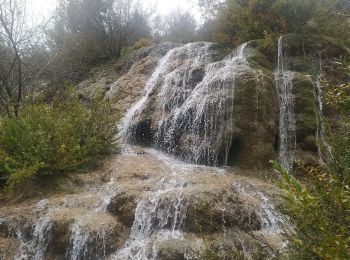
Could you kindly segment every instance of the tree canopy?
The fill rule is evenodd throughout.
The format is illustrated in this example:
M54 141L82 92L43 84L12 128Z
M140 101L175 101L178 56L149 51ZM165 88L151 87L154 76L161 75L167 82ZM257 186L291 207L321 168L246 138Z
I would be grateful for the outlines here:
M214 15L209 18L214 25L212 28L215 40L225 45L231 46L254 39L259 39L289 33L305 33L320 34L333 37L345 43L349 44L350 28L349 16L350 12L349 2L344 0L243 0L209 1L201 0L200 2L203 9ZM215 6L212 2L216 2Z

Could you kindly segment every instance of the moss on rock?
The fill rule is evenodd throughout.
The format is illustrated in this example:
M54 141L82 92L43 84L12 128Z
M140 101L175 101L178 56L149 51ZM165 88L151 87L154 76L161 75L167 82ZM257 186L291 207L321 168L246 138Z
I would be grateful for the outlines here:
M303 141L301 145L301 146L304 150L313 152L317 152L318 149L317 144L316 137L312 135L308 136L303 140Z
M268 166L268 162L275 157L274 145L277 128L276 122L277 120L277 98L274 80L272 72L260 70L255 70L251 69L238 76L235 83L234 116L234 123L233 128L237 134L233 138L238 141L239 145L237 153L237 163L240 167L247 168L263 168ZM254 161L254 167L252 164Z

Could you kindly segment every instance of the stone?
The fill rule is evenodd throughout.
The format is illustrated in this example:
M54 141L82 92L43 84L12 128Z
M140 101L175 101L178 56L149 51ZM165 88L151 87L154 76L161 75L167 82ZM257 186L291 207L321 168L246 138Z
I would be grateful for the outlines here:
M58 258L64 257L67 252L67 249L71 247L71 231L74 227L74 225L78 225L82 230L83 234L88 234L89 236L86 245L89 249L88 253L92 256L97 256L97 250L103 246L106 255L107 255L113 252L123 244L128 234L123 224L119 222L117 218L115 218L108 214L88 211L77 208L72 208L55 211L49 215L50 216L52 223L51 239L48 245L46 254L51 257Z
M123 193L119 194L113 198L112 198L110 203L108 206L108 211L112 214L118 217L126 226L131 227L134 221L134 217L136 206L136 198L134 194L127 193L123 192Z
M179 45L178 44L170 43L164 43L158 45L142 48L133 52L124 60L122 65L118 65L121 76L112 84L109 90L106 94L107 99L113 102L120 111L124 112L128 110L132 104L136 102L141 96L147 81L151 75L159 61L169 50Z
M249 70L237 77L235 85L235 93L233 117L234 126L233 127L238 134L233 136L238 145L236 166L237 165L243 168L264 168L268 166L268 162L275 157L274 144L277 131L277 127L276 123L277 119L277 104L276 93L273 76L271 72L260 70Z
M211 191L207 190L202 191L197 190L188 197L186 202L187 208L185 224L184 230L189 232L198 233L211 233L220 231L233 226L239 227L244 230L255 230L261 228L260 220L253 207L242 202L238 195L232 192L219 189Z
M197 240L190 236L185 237L185 239L172 239L164 240L159 243L155 246L157 253L156 260L180 260L189 259L191 257L195 257L199 255L203 249L201 247L201 240Z
M17 249L19 246L18 242L13 238L6 238L0 237L0 259L3 260L11 260L16 259L16 255Z

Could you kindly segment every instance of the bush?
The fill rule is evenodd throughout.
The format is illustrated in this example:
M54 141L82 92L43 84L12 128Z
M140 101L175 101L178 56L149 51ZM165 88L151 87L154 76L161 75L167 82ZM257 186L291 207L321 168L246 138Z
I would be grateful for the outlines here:
M285 211L291 218L295 226L295 231L286 235L289 242L289 254L291 259L350 259L350 220L349 216L350 208L350 194L349 183L344 182L336 175L324 168L312 168L314 167L303 168L307 178L307 183L303 185L298 180L288 173L276 162L273 167L282 175L281 186L285 203Z
M16 118L1 118L0 125L0 176L7 176L6 190L10 195L21 189L31 181L36 180L45 175L56 175L64 172L76 170L96 160L101 156L110 153L118 148L116 137L117 132L116 123L117 117L111 114L110 106L99 97L89 110L81 104L76 94L72 92L68 92L63 98L57 99L51 104L36 104L28 105L21 113L20 117Z

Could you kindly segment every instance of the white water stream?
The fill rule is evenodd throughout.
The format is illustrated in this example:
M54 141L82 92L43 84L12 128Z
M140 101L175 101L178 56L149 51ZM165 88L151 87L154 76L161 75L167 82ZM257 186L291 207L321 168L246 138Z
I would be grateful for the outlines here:
M275 73L275 78L278 97L279 105L279 140L278 157L280 162L284 168L288 171L292 171L296 145L296 124L294 110L295 103L294 99L293 90L293 85L294 73L285 69L285 58L286 54L284 53L283 44L283 37L281 36L278 41L278 64L277 69Z
M192 163L216 166L221 165L226 165L232 140L233 108L236 76L249 68L244 55L247 44L243 44L233 53L217 63L212 61L213 58L212 43L192 43L173 49L160 61L158 66L146 85L146 90L144 95L127 113L123 121L122 131L123 141L134 142L139 117L151 102L156 102L160 114L157 124L153 138L154 146L169 154L176 155L184 160ZM151 99L153 94L158 96L155 100Z
M332 148L327 142L325 135L325 124L324 120L323 101L323 91L321 82L322 80L322 74L317 77L315 85L316 86L315 91L315 95L317 99L317 130L316 137L318 152L319 159L321 164L324 164L324 158L326 158L324 153L326 152L328 157L332 157Z

